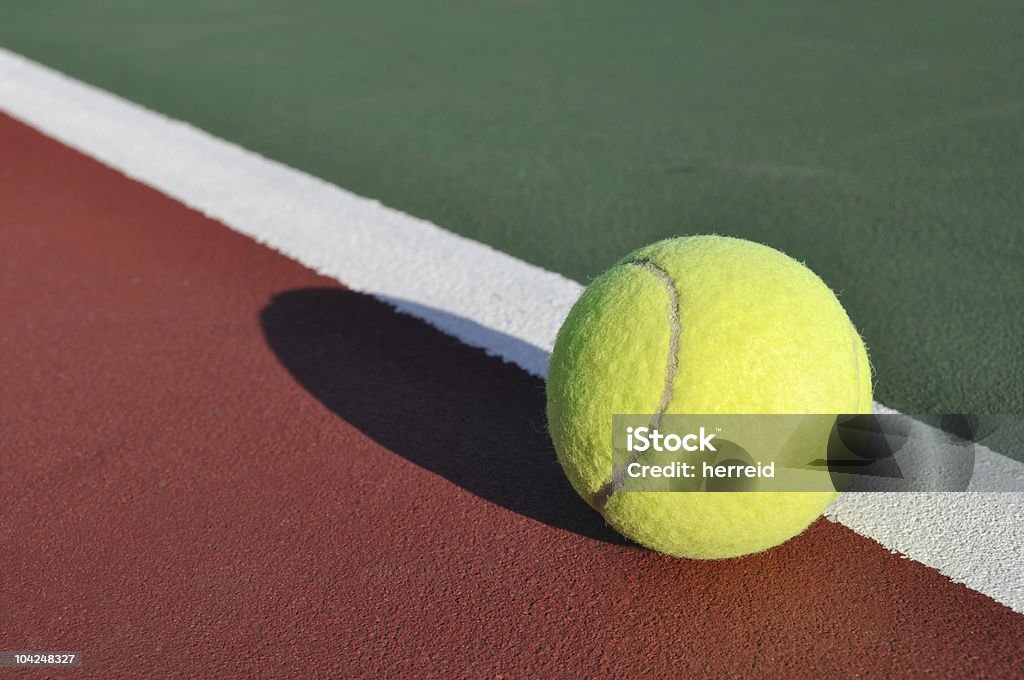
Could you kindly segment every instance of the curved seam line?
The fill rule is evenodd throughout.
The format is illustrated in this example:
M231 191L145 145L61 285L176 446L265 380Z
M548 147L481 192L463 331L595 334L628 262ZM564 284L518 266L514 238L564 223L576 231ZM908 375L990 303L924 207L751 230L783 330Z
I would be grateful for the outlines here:
M678 355L680 343L681 328L679 295L674 282L668 273L646 258L637 258L627 264L641 267L650 272L662 282L668 294L669 300L668 316L670 329L669 347L662 395L649 425L649 429L656 429L671 402L674 391L674 384L679 362ZM634 455L623 468L617 472L613 470L611 475L594 496L593 505L599 509L603 507L611 496L622 487L626 468L641 457L642 452Z

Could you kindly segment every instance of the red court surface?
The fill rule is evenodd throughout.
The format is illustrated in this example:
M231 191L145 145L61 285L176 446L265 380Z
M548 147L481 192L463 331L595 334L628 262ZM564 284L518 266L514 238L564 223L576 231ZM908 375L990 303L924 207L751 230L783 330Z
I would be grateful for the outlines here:
M861 676L1009 677L1019 673L1024 617L837 524L820 519L805 535L759 556L721 562L678 561L625 544L571 491L556 462L544 426L542 381L316 274L181 205L5 117L0 121L0 353L0 533L0 648L81 650L84 665L66 677L364 676L424 675L468 676L719 675L744 677Z

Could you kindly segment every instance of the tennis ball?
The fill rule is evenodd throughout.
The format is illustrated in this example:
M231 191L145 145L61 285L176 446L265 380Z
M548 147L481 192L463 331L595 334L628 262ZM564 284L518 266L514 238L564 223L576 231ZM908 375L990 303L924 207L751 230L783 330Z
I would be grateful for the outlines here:
M834 294L819 277L799 262L770 247L731 237L704 235L665 240L635 251L594 281L575 304L559 332L551 358L547 383L547 418L558 459L575 490L621 534L651 549L679 557L710 559L734 557L766 550L804 531L836 497L835 491L799 492L624 492L609 488L612 455L611 432L612 414L809 414L870 413L872 402L871 373L865 346Z

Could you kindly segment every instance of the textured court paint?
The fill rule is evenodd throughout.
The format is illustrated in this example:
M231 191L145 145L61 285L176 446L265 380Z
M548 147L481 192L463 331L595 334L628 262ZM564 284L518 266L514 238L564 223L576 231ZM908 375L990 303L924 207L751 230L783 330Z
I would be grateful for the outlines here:
M748 559L709 563L670 559L625 545L568 488L543 429L543 382L366 296L357 294L6 118L0 118L0 309L4 309L0 360L0 532L8 549L0 550L0 648L81 648L86 660L72 677L599 677L1009 677L1019 670L1024 616L836 524L821 521L791 543Z
M459 338L516 363L535 375L543 375L558 326L582 289L579 284L506 255L262 157L0 49L0 109L127 174L357 290L369 292ZM961 500L972 512L940 516L930 503L906 501L899 526L893 527L890 503L862 499L831 516L892 548L898 542L900 551L1024 613L1021 591L1024 580L1024 527L1007 514L1007 505L1019 506L1019 497L973 495ZM1020 464L998 458L999 465L1019 470Z
M440 228L213 137L182 122L171 120L0 49L0 109L74 147L324 274L344 279L346 286L384 298L403 311L425 318L441 329L540 375L546 370L547 356L563 316L582 290L578 284Z
M903 411L1024 412L1024 315L1012 313L1024 296L1024 193L1020 179L1024 172L1024 2L883 2L627 2L603 0L433 2L345 0L180 0L160 3L125 0L3 3L0 44L252 150L583 283L626 252L663 237L716 231L773 245L808 265L836 290L871 348L877 376L876 398Z
M893 550L936 568L942 573L981 592L998 593L996 598L1024 614L1024 566L1024 493L1007 491L1024 488L1024 465L983 447L978 447L970 489L1006 489L1002 492L882 494L866 493L843 494L826 513L826 517L874 539ZM892 409L876 404L876 412L897 413Z

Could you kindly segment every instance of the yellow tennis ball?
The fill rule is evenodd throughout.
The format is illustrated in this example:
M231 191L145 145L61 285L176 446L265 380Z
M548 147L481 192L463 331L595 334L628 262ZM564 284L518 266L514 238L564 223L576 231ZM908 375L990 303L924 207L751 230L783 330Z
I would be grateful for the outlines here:
M773 248L740 239L718 236L694 236L661 241L631 253L590 285L571 310L558 335L551 358L547 386L547 418L558 458L574 488L619 532L642 545L675 556L705 559L734 557L766 550L802 532L835 499L835 492L608 492L612 455L612 414L809 414L870 413L872 403L871 372L864 343L832 291L807 267Z

